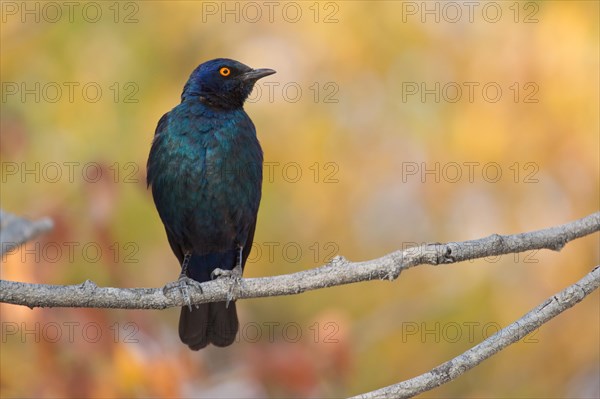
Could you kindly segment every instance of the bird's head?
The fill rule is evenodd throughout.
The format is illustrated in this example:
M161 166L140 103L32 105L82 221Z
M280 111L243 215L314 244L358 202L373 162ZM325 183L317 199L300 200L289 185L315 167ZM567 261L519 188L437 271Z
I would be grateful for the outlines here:
M256 81L261 78L276 73L271 69L253 69L239 62L230 59L218 58L201 64L193 71L184 88L182 95L182 102L189 100L199 100L213 106L228 109L242 107L244 102L251 92Z

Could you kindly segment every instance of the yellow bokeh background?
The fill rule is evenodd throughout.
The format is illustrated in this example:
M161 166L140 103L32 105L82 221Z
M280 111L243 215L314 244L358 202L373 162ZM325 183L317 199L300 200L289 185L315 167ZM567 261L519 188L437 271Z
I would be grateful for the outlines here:
M278 70L259 84L245 108L255 122L267 165L254 248L244 273L247 278L283 274L320 266L337 254L357 262L426 242L462 241L494 234L512 234L562 224L599 210L599 3L594 1L486 2L400 2L389 1L273 2L126 1L122 2L3 2L0 36L2 210L34 219L49 215L55 221L55 230L2 259L2 279L49 284L77 284L89 279L102 286L157 287L175 279L179 272L145 183L145 165L157 120L177 103L187 77L200 62L217 57L233 58L252 66ZM33 309L1 304L0 396L9 397L339 397L362 393L416 376L458 355L578 279L599 263L598 235L571 242L559 253L541 251L438 267L422 266L406 272L395 282L377 281L304 293L300 295L239 301L240 340L230 347L191 352L177 339L178 310L156 311L77 309ZM593 397L600 392L600 317L598 292L579 305L456 380L422 397Z

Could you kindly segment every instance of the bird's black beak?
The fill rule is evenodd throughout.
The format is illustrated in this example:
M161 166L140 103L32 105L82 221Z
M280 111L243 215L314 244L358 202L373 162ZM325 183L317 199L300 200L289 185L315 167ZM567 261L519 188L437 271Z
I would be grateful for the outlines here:
M265 68L263 69L254 69L241 75L241 79L246 82L253 82L264 77L274 74L276 71L271 69L267 69Z

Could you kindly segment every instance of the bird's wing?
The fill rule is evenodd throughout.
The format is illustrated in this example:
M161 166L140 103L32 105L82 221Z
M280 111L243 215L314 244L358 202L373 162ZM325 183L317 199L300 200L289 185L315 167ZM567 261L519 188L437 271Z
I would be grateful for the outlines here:
M206 182L206 145L203 140L203 134L211 127L200 119L190 123L185 110L176 107L160 119L157 126L151 148L147 166L147 184L152 187L152 196L161 219L164 225L172 249L180 261L183 259L183 253L193 247L196 240L194 233L194 215L203 195ZM192 134L187 134L192 129Z
M156 127L147 164L147 185L148 187L153 184L157 176L157 172L159 167L159 161L157 158L159 154L159 147L160 145L168 125L169 114L167 111L160 119ZM180 263L183 261L184 252L167 225L165 225L165 228L169 244L172 250L178 259ZM153 198L157 206L160 201L160 196L157 196L153 189ZM161 213L159 208L159 214Z

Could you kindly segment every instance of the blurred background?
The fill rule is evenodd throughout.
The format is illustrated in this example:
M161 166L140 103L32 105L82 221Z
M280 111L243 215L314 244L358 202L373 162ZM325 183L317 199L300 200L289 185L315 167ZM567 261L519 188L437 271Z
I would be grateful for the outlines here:
M599 2L584 1L522 2L166 2L3 2L0 49L2 209L32 219L49 216L56 222L54 231L2 258L2 279L49 284L77 284L89 279L105 287L161 287L180 273L145 183L145 165L157 120L178 103L185 80L198 64L214 57L231 57L254 67L274 68L278 73L259 82L245 108L254 121L265 153L265 178L254 248L245 271L245 277L271 276L317 267L339 254L357 262L426 242L463 241L493 234L517 233L562 224L599 210ZM485 259L441 267L421 266L406 272L395 282L375 281L281 297L239 301L241 330L236 345L193 352L179 342L177 331L178 309L159 311L72 309L33 309L1 304L0 396L5 397L290 397L338 397L362 393L416 376L470 348L590 271L599 261L598 235L574 241L558 253L544 251ZM598 292L583 302L457 380L422 397L599 397L600 323Z

